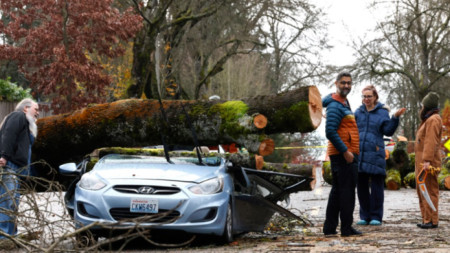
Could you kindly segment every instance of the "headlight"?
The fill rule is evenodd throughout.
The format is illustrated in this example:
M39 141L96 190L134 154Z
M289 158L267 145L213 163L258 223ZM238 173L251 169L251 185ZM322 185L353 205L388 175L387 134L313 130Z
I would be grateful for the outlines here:
M222 191L223 189L223 179L221 178L214 178L209 180L208 180L196 185L194 185L188 188L192 193L197 194L205 195L217 193Z
M79 186L84 189L89 190L99 190L105 187L106 185L106 183L105 183L93 174L91 173L87 173L85 174L84 174L79 182Z

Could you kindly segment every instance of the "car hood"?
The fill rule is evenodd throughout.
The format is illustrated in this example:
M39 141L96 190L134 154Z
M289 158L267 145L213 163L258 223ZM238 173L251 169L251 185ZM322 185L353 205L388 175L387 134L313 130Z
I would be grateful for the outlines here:
M205 180L219 176L220 172L224 170L222 166L204 166L189 164L151 164L129 163L124 164L109 164L101 165L95 168L94 172L104 179L135 179L139 180L143 179L176 181L191 182L199 183Z

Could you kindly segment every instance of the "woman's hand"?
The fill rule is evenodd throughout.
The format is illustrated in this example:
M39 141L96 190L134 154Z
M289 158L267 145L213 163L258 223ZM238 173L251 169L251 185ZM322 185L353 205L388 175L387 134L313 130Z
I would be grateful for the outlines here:
M394 115L396 118L400 117L402 115L406 112L406 108L402 108L398 110Z

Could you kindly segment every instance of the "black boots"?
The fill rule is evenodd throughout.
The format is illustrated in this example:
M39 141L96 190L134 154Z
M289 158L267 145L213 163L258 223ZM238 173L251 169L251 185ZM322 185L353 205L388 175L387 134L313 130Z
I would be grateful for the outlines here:
M432 222L428 222L430 223L420 224L420 223L416 225L420 228L425 229L430 229L437 228L438 226L438 224L432 224Z

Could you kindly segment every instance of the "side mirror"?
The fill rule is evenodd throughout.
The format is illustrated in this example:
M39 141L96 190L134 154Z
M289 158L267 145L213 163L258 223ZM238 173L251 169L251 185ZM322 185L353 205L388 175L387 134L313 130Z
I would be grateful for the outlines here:
M59 169L60 173L65 174L73 174L77 173L77 168L75 163L66 163L61 165L60 164Z

